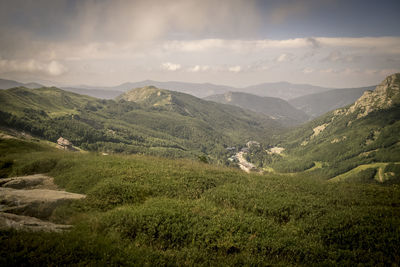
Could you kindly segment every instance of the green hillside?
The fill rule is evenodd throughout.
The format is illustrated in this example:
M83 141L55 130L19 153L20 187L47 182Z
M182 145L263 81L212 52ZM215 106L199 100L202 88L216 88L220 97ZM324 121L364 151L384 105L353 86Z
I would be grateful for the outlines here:
M374 91L368 91L353 104L347 107L330 112L319 118L279 137L279 146L285 148L284 152L285 156L269 156L269 166L278 171L291 172L303 171L314 166L316 162L320 162L322 168L315 168L314 172L329 178L341 175L359 166L382 162L385 166L391 163L396 164L400 162L400 116L400 73L387 77ZM372 170L367 175L378 181L386 180L379 176L379 172L385 169L381 166L371 165ZM400 173L394 173L395 179L399 179Z
M85 265L152 265L182 266L187 265L334 265L399 265L400 219L400 192L398 186L385 186L355 183L330 183L311 175L272 175L248 174L234 169L218 167L188 160L176 160L138 155L105 155L90 153L78 153L56 150L36 141L23 141L15 139L0 139L0 166L4 177L37 173L47 173L55 178L55 183L69 191L87 194L86 199L59 206L49 218L51 222L73 224L73 229L60 233L30 232L0 229L0 266Z
M118 101L110 100L102 100L65 91L55 88L28 89L19 87L0 91L0 125L17 129L54 142L61 136L70 140L73 144L86 150L110 152L141 153L174 157L189 157L196 158L200 155L209 156L209 160L222 163L226 157L225 147L244 143L250 140L267 141L271 135L281 128L277 122L264 116L232 106L205 101L189 95L148 87L131 91L120 97ZM136 97L134 102L127 96ZM153 92L162 92L159 96ZM137 99L141 96L142 100Z
M224 104L228 104L240 107L244 109L251 110L255 112L262 113L273 118L283 124L287 126L291 126L305 122L309 117L302 111L297 109L292 106L286 101L282 99L273 97L262 97L246 93L238 92L227 92L229 93L209 96L204 99Z

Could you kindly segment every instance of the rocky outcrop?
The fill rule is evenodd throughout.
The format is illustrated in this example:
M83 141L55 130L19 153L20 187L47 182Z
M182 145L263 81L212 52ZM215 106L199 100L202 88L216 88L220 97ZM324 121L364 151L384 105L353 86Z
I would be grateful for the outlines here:
M374 91L366 91L347 111L347 115L352 113L357 112L357 118L365 117L370 113L376 110L388 109L396 104L400 104L400 73L397 73L387 77L381 84L376 87Z
M18 177L6 178L0 179L0 186L5 188L24 189L52 189L56 190L58 188L57 187L54 183L53 178L46 175L40 174L35 174L37 175L33 175Z
M70 141L62 137L60 137L57 141L57 148L65 150L74 151L75 151L75 149Z
M18 215L4 212L0 212L0 229L10 229L30 231L36 231L55 232L59 232L70 229L72 225L66 225L56 224L46 221L41 220L33 217L27 216Z
M17 214L26 215L44 219L48 218L56 207L69 201L84 198L84 195L55 190L43 189L20 189L6 188L2 187L0 190L0 202L2 206L1 211L10 212Z
M52 214L55 208L64 203L84 198L85 195L58 190L51 177L41 174L26 176L0 179L0 228L11 228L37 231L41 229L44 231L59 231L70 228L65 225L57 225L43 220L48 219Z

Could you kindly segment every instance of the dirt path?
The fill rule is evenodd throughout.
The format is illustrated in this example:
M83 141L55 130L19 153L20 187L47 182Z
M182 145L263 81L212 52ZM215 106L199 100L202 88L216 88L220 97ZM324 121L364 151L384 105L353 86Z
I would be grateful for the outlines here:
M251 163L246 160L244 156L245 153L243 152L238 152L236 155L237 158L239 162L239 167L244 171L248 173L257 169L254 164Z

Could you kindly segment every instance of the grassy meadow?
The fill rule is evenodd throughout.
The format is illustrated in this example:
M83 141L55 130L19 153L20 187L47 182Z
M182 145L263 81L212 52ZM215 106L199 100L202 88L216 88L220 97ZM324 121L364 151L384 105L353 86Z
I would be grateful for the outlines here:
M56 208L50 219L55 222L73 224L73 230L62 233L39 233L2 230L0 236L0 266L31 265L56 265L270 265L387 265L400 264L400 188L397 184L385 185L351 182L329 182L309 172L292 175L272 174L247 174L236 169L210 165L200 162L181 159L177 160L139 155L103 155L95 153L78 153L59 151L39 142L25 141L14 139L0 139L0 164L2 177L39 173L47 173L55 178L56 184L68 191L87 194L87 198Z

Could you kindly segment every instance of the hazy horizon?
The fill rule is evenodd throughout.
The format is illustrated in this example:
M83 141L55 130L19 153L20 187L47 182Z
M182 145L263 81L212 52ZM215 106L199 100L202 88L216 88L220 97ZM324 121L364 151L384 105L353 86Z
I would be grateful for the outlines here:
M399 1L384 1L379 5L374 1L318 1L314 0L286 1L237 0L233 1L183 1L177 0L157 1L45 1L1 1L0 6L0 77L23 82L53 82L59 86L87 85L92 86L113 86L128 82L135 82L147 80L204 83L241 87L263 83L286 82L336 88L362 87L378 84L388 75L400 71L400 19L397 14L400 7Z

